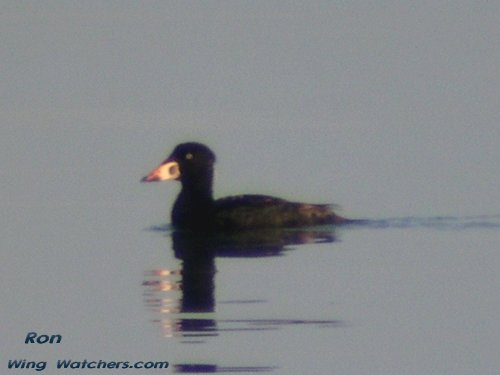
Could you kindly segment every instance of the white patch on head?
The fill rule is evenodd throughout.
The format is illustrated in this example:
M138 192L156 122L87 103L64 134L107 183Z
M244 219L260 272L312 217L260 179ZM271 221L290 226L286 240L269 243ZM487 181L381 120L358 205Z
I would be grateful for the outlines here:
M181 175L178 162L171 161L166 163L159 166L155 169L147 176L142 180L145 182L159 181L174 180L178 179Z
M174 161L173 161L162 165L161 166L157 168L158 174L158 178L160 181L176 179L180 176L180 171L178 163Z

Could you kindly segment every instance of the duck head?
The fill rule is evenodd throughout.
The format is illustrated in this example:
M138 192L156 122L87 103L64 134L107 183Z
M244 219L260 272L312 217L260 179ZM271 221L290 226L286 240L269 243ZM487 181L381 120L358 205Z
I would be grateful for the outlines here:
M206 187L211 187L213 172L213 168L216 159L214 153L206 146L200 143L193 142L178 144L169 157L147 175L141 179L142 182L150 182L172 180L179 180L185 186L196 186L202 184L209 185Z

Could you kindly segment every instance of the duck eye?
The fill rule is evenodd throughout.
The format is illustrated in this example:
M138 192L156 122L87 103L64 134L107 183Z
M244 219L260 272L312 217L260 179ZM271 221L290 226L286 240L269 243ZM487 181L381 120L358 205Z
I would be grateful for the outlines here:
M186 159L189 160L193 159L193 157L194 157L192 153L187 153L185 156Z

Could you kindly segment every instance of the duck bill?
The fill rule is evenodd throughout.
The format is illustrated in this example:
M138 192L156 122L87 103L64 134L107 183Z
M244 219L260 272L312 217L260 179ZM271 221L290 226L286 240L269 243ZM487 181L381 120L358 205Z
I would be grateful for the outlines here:
M178 180L180 177L180 173L179 164L175 161L173 161L168 159L153 170L147 175L141 179L141 182L150 182L172 180Z

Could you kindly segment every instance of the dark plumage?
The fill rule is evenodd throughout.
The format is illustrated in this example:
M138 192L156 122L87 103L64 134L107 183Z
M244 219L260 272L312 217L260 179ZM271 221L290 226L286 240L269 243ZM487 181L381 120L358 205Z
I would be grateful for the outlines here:
M182 188L172 210L172 223L176 228L195 229L236 230L253 228L300 227L327 224L343 224L349 220L335 214L330 205L291 202L283 199L262 195L245 195L233 196L214 200L212 195L213 171L216 158L214 153L205 145L193 142L178 145L173 152L163 163L142 179L143 182L171 180L180 180Z

